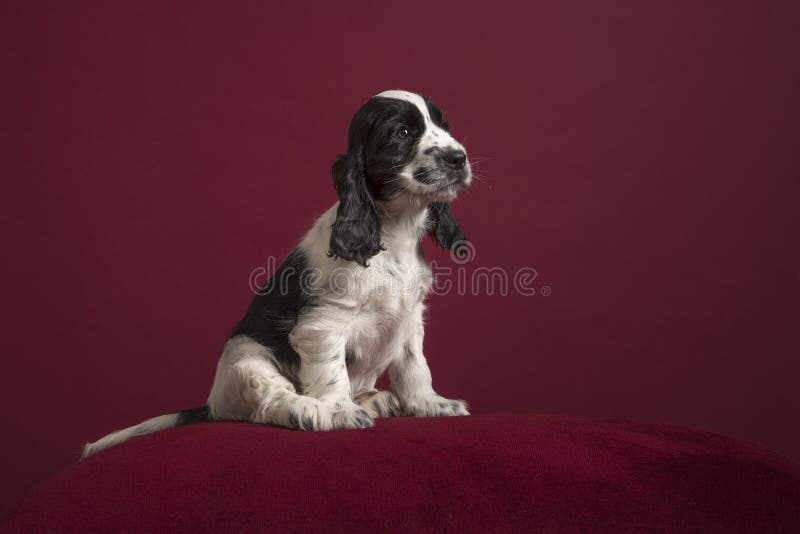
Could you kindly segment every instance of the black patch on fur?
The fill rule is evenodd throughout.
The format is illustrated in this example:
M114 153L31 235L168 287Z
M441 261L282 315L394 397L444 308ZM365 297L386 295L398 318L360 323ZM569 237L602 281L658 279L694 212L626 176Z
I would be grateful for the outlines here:
M346 350L345 353L345 364L348 365L352 364L352 361L353 363L355 357L354 353L350 350Z
M296 324L300 315L305 309L314 304L314 297L305 290L310 286L309 277L311 273L306 255L297 247L286 258L274 274L264 285L251 303L245 315L235 328L231 336L245 335L272 350L275 359L283 372L299 391L300 387L297 375L300 365L300 358L289 342L289 334Z
M289 411L289 416L290 426L291 424L293 428L299 428L299 422L297 414L293 411Z
M350 124L348 144L348 154L360 158L363 166L364 182L370 194L377 200L388 200L403 189L396 178L397 172L407 165L414 159L419 142L425 131L425 119L415 104L404 100L382 97L373 97L356 112ZM398 137L397 133L404 128L411 134L404 138Z
M446 202L434 202L428 206L426 226L428 234L434 239L439 246L450 251L458 257L462 257L468 252L465 246L466 238L451 210L450 204Z
M367 186L364 168L364 150L361 146L352 148L348 154L340 156L334 164L332 170L335 188L339 199L336 218L332 227L329 245L329 255L349 261L354 261L367 268L369 259L384 248L380 242L381 227L378 212Z
M450 127L449 123L444 120L443 116L443 112L437 107L433 101L426 96L422 95L429 113L431 119L433 123L442 129L449 132L450 131Z
M181 426L211 421L210 410L207 405L196 407L179 412L177 421L175 426Z
M304 416L302 419L302 429L305 430L309 430L307 431L313 430L313 418L310 416Z

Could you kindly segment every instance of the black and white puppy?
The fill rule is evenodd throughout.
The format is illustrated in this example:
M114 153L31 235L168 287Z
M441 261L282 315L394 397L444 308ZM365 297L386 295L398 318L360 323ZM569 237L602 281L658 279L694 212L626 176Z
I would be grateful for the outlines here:
M464 147L452 137L441 112L427 97L394 89L375 96L356 112L350 125L348 151L334 162L332 173L339 201L323 214L255 298L222 350L210 396L203 407L157 417L111 434L85 446L84 457L131 438L178 425L211 420L240 420L305 430L321 430L372 427L374 418L394 415L435 416L469 415L464 401L447 399L434 392L430 371L423 353L423 301L432 284L431 269L422 254L421 237L426 231L440 245L457 253L465 240L449 204L471 181L471 170ZM376 380L387 370L392 391L376 391Z

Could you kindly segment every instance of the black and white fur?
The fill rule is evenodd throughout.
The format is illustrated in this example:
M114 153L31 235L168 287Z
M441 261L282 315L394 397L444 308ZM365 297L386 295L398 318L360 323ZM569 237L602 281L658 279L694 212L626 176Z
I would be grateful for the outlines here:
M372 427L373 418L398 415L429 416L469 415L464 401L447 399L435 393L423 350L423 301L432 284L431 271L421 252L421 236L427 232L440 245L457 253L465 240L449 204L471 181L471 169L463 146L452 137L440 111L429 99L413 93L396 90L377 94L356 112L350 125L348 151L334 162L332 173L339 201L322 215L255 298L223 349L206 406L154 418L108 435L84 448L85 457L130 438L178 425L211 420L240 420L304 430L322 430ZM387 370L392 391L376 391L376 380Z

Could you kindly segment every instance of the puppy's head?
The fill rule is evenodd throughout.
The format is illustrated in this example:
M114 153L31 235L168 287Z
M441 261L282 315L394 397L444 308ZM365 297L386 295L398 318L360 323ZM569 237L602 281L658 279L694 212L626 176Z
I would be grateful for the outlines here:
M384 92L369 100L352 118L349 133L349 152L363 151L367 184L375 197L382 201L405 191L431 200L451 201L460 189L468 187L471 181L471 170L464 147L452 137L440 109L427 97L404 91L395 90Z
M330 254L366 266L368 259L382 250L380 239L380 220L376 204L403 195L410 195L426 204L430 204L428 222L430 235L443 247L450 248L464 237L448 206L460 190L470 186L471 170L464 147L452 137L440 109L425 96L393 89L373 97L356 112L350 124L347 154L340 156L333 166L334 182L340 201L330 241Z

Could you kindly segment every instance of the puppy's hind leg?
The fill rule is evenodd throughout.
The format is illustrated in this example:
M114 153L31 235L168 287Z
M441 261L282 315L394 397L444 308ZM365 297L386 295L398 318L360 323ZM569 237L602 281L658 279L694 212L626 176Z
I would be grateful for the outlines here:
M213 420L235 420L274 425L295 429L312 430L329 425L330 417L319 401L302 395L298 395L293 385L282 372L269 348L246 336L236 336L226 343L219 361L213 386L207 402Z
M317 399L296 393L294 386L282 375L271 361L255 359L239 362L236 366L236 373L239 377L240 393L249 413L248 420L254 423L266 424L301 430L330 430L331 415L327 407Z

